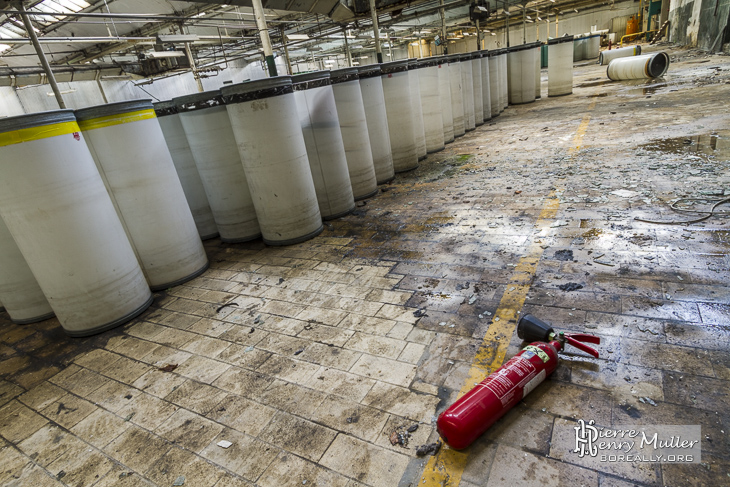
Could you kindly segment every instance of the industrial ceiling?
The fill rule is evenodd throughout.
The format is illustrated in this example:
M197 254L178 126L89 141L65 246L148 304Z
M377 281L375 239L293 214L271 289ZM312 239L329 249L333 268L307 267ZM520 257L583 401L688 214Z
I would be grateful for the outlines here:
M263 56L251 0L210 0L195 2L172 0L26 0L22 3L29 15L33 28L54 71L82 71L112 67L141 76L153 76L163 71L188 69L185 50L188 46L194 62L201 70L212 69L235 59L260 60ZM281 53L285 42L293 61L311 56L315 50L319 56L343 53L346 35L354 53L375 51L369 0L262 0L267 27L276 51ZM385 41L397 45L415 38L432 39L442 32L441 7L447 32L474 30L469 18L469 0L376 0L378 20ZM522 26L524 13L532 18L572 15L585 9L606 8L614 1L576 0L479 0L490 12L489 19L480 26L485 31L503 27L506 22ZM0 77L25 72L41 70L38 57L18 12L20 2L0 0ZM180 62L156 61L172 58L181 58Z

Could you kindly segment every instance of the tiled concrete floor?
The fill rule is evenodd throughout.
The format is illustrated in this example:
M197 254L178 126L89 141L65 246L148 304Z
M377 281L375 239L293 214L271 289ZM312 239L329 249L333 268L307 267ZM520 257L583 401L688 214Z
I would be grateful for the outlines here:
M0 314L0 483L15 486L167 486L312 485L422 485L423 469L436 468L449 485L626 487L631 485L714 486L730 484L729 409L730 404L728 220L720 215L692 226L640 224L633 217L684 218L665 209L665 202L683 196L730 193L728 134L730 115L729 58L672 50L675 61L665 82L605 83L605 69L594 65L577 66L574 95L513 108L426 160L417 171L402 175L353 215L330 223L320 238L286 248L206 242L212 268L201 277L158 295L152 309L129 325L90 339L66 339L55 320L19 327ZM569 350L556 373L468 450L463 470L444 463L443 457L417 458L414 447L436 440L432 419L466 387L476 354L492 359L519 350L513 320L496 321L511 294L526 286L521 313L531 312L560 329L585 331L602 336L600 360ZM687 466L643 464L625 466L587 461L572 453L576 419L593 419L600 424L702 424L703 464ZM390 434L418 423L406 447L390 445ZM557 287L571 281L584 287L568 293ZM520 268L532 255L536 264L524 275ZM545 219L544 207L552 202L555 214ZM233 443L228 450L216 445L223 439Z

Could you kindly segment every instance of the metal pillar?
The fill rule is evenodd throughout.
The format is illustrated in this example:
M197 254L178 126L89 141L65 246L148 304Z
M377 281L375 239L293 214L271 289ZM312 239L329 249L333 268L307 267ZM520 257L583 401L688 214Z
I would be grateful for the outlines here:
M348 67L352 67L352 57L347 38L347 29L343 27L344 39L345 50L348 66Z
M374 35L377 63L383 63L383 59L380 40L379 31L378 19L377 14L377 10L375 4L375 0L369 0L370 8L371 12Z
M445 9L443 8L444 4L444 0L440 0L440 4L441 8L439 10L441 21L442 39L443 53L444 55L448 54L447 39L447 35L445 19Z
M288 50L288 46L285 33L285 28L282 26L280 29L283 47L284 48L285 58L287 64L288 74L293 75L290 59Z
M527 9L523 8L523 44L526 44L526 10Z
M480 24L479 19L476 19L476 23L477 43L477 50L481 50L482 49L481 42L481 35Z
M36 35L29 17L25 8L22 2L18 2L18 9L21 13L22 20L37 54L56 99L60 109L65 109L67 108L59 89L54 75L49 64Z
M252 4L256 22L262 44L263 50L270 77L273 77L277 76L277 70L274 59L272 46L268 31L261 0L252 0Z
M191 69L193 75L196 81L199 92L203 92L204 90L203 85L198 72L193 56L190 46L190 42L184 42L185 50Z

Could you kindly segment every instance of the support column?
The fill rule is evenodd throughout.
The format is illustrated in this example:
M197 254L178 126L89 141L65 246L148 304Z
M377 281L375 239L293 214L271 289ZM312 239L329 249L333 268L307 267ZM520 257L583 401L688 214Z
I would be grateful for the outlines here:
M442 42L443 50L443 55L448 54L447 39L447 33L446 28L445 17L444 0L440 0L440 4L441 8L439 10L440 15L441 19Z
M480 22L478 18L476 20L477 41L477 51L482 50L481 43L482 38L481 37Z
M285 56L288 72L291 75L293 75L292 68L290 61L289 53L288 50L288 46L285 33L285 28L281 26L280 30Z
M369 0L370 7L374 34L376 54L378 64L379 63L383 63L383 58L382 53L379 33L379 29L376 5L375 4L375 0Z
M347 59L348 67L352 67L352 59L351 52L349 48L349 44L347 38L347 29L343 27L344 40L346 57Z
M36 35L29 17L21 0L18 4L18 9L21 13L22 20L37 54L58 104L60 109L64 109L67 108L59 89L54 75L49 64Z
M204 90L202 82L200 78L190 46L190 42L184 42L185 50L191 69L193 76L196 81L199 92L203 92Z
M264 52L265 59L268 69L270 78L277 76L277 70L274 59L272 46L267 27L261 0L252 0L252 4L259 34Z

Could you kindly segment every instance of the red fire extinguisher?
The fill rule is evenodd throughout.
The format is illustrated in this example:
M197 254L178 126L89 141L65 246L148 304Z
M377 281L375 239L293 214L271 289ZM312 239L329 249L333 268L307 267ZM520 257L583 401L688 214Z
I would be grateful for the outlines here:
M552 327L535 317L528 314L520 319L517 329L519 338L533 342L525 347L515 356L458 400L440 415L437 422L437 430L444 441L454 449L466 448L551 374L558 367L558 352L562 350L567 343L597 358L599 352L581 342L600 344L600 338L592 335L576 333L555 332Z

